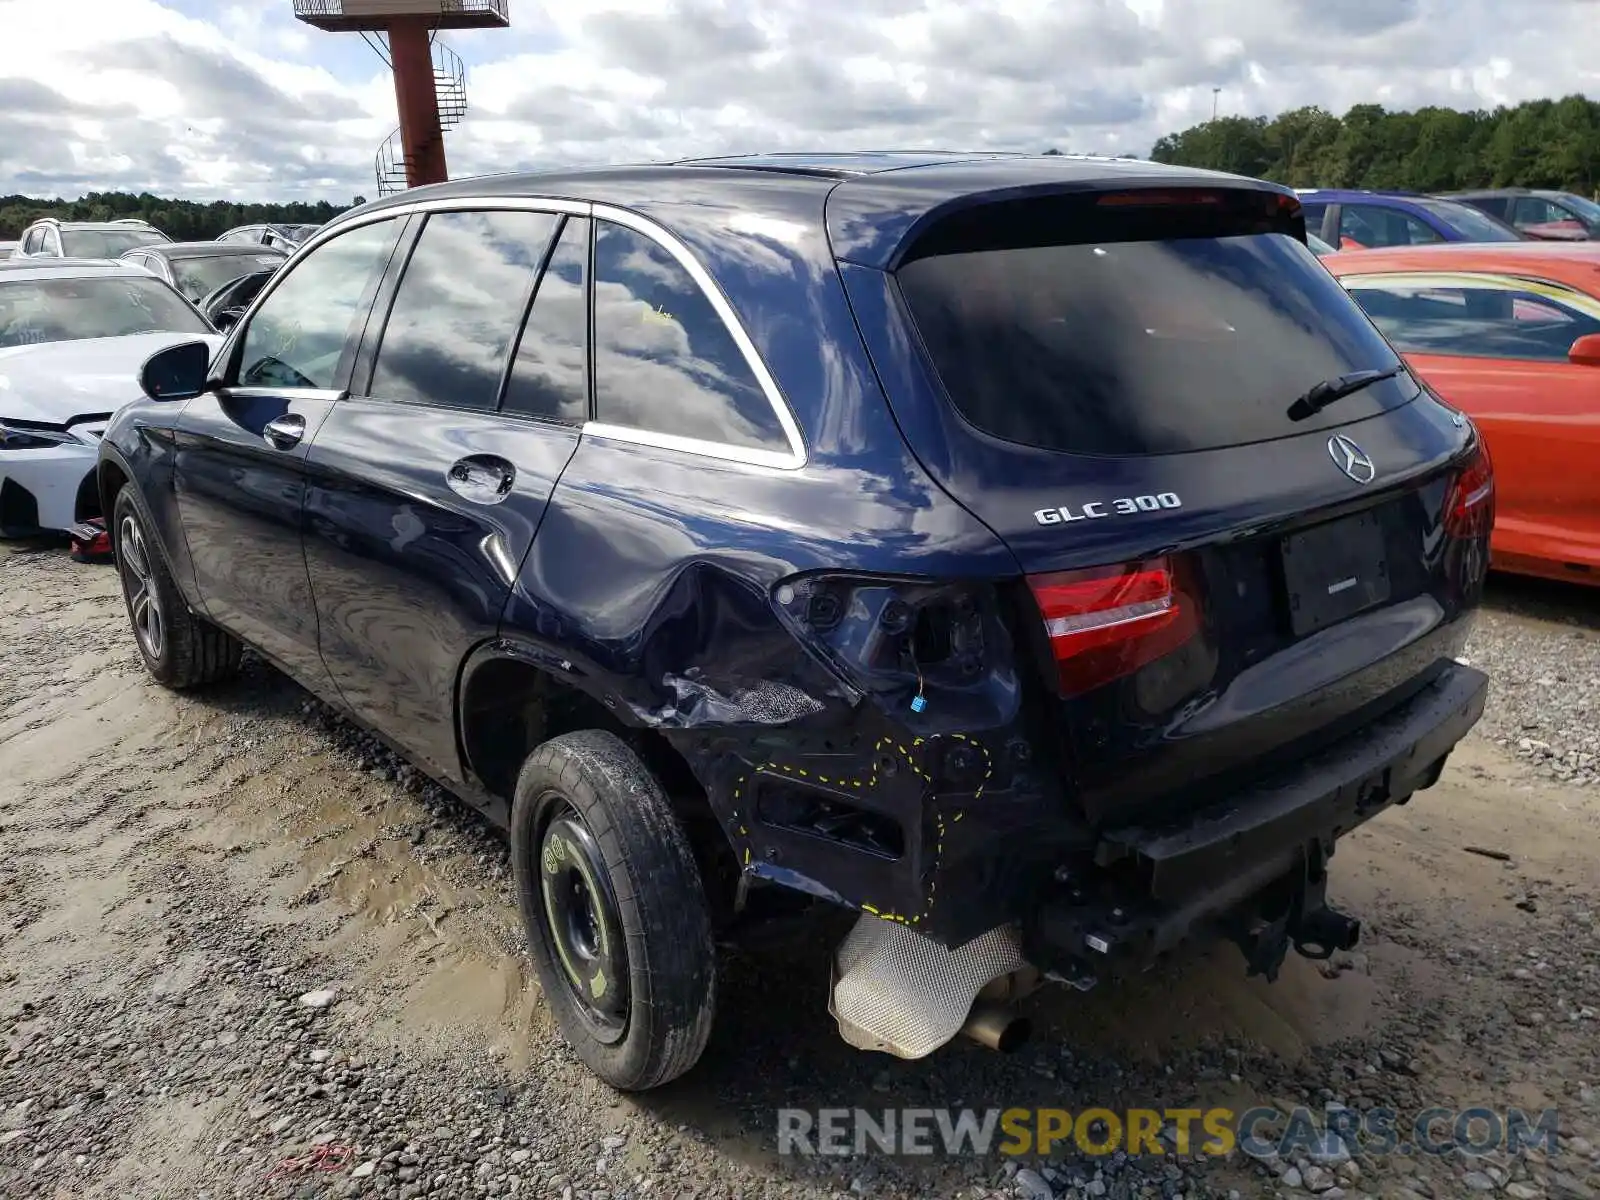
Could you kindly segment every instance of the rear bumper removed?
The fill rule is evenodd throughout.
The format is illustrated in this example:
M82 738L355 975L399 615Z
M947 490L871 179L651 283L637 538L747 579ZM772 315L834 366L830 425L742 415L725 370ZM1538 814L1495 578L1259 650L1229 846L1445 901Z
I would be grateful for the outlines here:
M917 1058L964 1026L959 1014L1001 978L1043 972L1044 977L1087 989L1103 975L1145 968L1187 940L1226 936L1245 952L1247 973L1275 977L1290 947L1316 959L1356 944L1360 924L1325 903L1326 867L1339 837L1437 781L1450 752L1483 714L1489 680L1482 672L1452 662L1409 700L1317 754L1173 825L1127 827L1103 833L1089 860L1059 867L1037 906L1017 921L949 950L916 932L864 914L836 961L831 1010L851 1044Z
M1058 885L1026 924L1026 943L1037 964L1072 978L1097 975L1104 965L1144 967L1188 939L1208 931L1234 937L1245 949L1251 972L1274 976L1290 943L1316 958L1355 940L1359 927L1327 908L1323 895L1327 864L1338 838L1438 780L1449 753L1484 713L1488 676L1453 662L1415 696L1357 732L1300 763L1172 826L1123 828L1102 834L1090 871L1058 873Z

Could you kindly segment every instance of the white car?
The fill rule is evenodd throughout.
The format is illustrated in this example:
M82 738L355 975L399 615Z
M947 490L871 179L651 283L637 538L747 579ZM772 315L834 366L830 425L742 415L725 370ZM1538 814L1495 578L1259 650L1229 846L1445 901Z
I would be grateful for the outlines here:
M140 394L138 375L149 356L170 345L199 340L218 347L222 339L194 307L167 284L141 269L121 264L45 260L37 263L11 263L0 275L0 537L16 537L66 529L101 512L95 481L99 437L112 413Z

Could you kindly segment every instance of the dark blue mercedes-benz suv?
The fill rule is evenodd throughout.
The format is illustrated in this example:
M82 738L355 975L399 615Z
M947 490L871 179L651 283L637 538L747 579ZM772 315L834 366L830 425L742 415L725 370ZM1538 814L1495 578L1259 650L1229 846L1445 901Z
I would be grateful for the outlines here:
M1458 658L1485 578L1494 474L1473 425L1424 389L1307 248L1299 200L1277 185L1141 162L1050 156L865 154L756 157L451 182L366 204L320 230L269 282L213 357L201 343L160 352L104 437L99 480L139 651L152 676L174 688L226 679L248 645L506 827L535 968L563 1033L600 1076L621 1088L653 1087L689 1069L705 1046L716 1001L716 933L784 897L858 912L831 965L830 1009L851 1044L917 1058L963 1031L1002 1048L1019 1035L1013 1002L1046 979L1078 985L1150 963L1193 935L1233 938L1252 972L1274 976L1290 947L1316 957L1353 944L1360 926L1326 902L1327 863L1341 834L1436 781L1449 753L1481 714L1487 681Z

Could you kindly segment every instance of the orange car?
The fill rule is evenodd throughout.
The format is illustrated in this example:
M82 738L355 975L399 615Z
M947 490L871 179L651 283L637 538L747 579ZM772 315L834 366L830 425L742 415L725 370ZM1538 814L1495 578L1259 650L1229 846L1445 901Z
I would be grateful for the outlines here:
M1600 584L1600 241L1563 243L1448 244L1335 253L1322 258L1423 381L1448 403L1465 411L1483 432L1496 469L1497 515L1492 541L1493 565L1511 572Z

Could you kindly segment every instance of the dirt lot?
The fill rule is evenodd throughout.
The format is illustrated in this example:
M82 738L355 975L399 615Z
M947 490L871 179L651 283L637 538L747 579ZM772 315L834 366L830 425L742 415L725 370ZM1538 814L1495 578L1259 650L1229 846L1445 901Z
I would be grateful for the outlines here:
M857 1054L838 1041L825 1010L825 941L808 930L729 953L719 1027L701 1068L663 1092L623 1099L595 1084L553 1037L525 967L499 839L258 662L236 683L200 698L175 697L147 683L136 663L112 570L72 564L57 547L0 551L0 1197L523 1196L582 1198L784 1196L1141 1196L1372 1195L1394 1200L1494 1192L1523 1199L1600 1194L1600 1037L1600 940L1600 791L1593 786L1600 647L1589 594L1501 587L1470 653L1498 679L1491 712L1438 787L1354 834L1335 861L1335 900L1367 921L1363 949L1321 966L1293 958L1278 985L1246 982L1231 948L1138 982L1080 995L1051 991L1031 1002L1035 1041L1009 1058L961 1044L916 1064ZM774 1152L777 1107L923 1105L1322 1106L1329 1101L1415 1112L1433 1105L1561 1110L1561 1152L1550 1157L1360 1158L1353 1164L1063 1157L1047 1162L891 1158L781 1159Z

